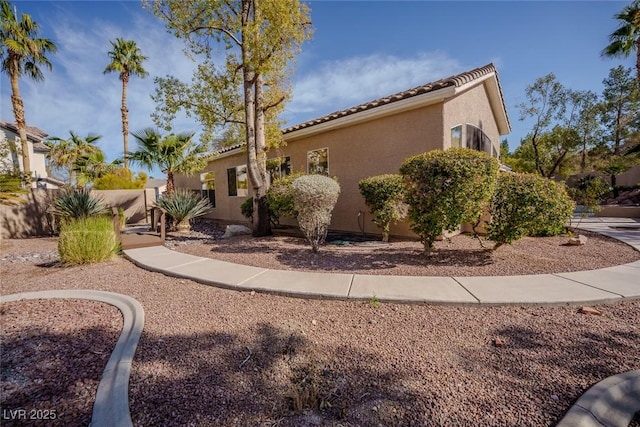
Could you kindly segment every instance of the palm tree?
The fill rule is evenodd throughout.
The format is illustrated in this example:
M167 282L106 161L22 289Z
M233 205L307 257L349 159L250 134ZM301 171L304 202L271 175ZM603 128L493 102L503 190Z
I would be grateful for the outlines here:
M602 55L612 57L617 56L628 57L635 49L636 55L636 75L637 81L640 85L640 0L634 0L631 4L625 7L619 14L615 15L615 18L620 21L620 25L609 37L611 43L603 50Z
M16 9L12 10L10 3L6 0L0 0L0 58L2 62L2 71L9 75L12 93L12 106L21 143L21 151L24 177L27 183L31 182L31 169L24 111L24 106L19 87L19 79L23 74L38 82L44 80L44 75L38 66L43 65L52 70L52 65L46 55L56 51L57 47L51 40L37 37L39 33L39 25L27 14L22 14L18 21Z
M95 145L101 137L100 135L89 135L84 138L80 137L74 131L69 131L70 136L67 140L57 137L49 137L45 143L50 149L49 156L51 166L63 168L67 170L69 178L69 184L74 185L83 186L88 182L86 170L87 159L104 158L101 149Z
M111 61L102 73L119 72L119 78L122 82L122 97L121 104L122 126L124 154L124 165L125 169L129 169L128 148L128 138L129 130L127 100L127 87L129 80L132 75L136 75L142 78L148 76L148 72L143 68L142 63L148 58L143 56L135 41L131 40L125 40L117 37L115 41L109 41L114 49L108 53Z
M193 139L194 133L188 133L170 134L163 137L156 129L147 128L132 134L137 141L138 150L129 154L131 161L145 167L150 170L156 166L167 175L167 193L171 194L175 191L174 178L175 173L191 174L202 170L206 165L206 156L207 148L206 144L194 145Z

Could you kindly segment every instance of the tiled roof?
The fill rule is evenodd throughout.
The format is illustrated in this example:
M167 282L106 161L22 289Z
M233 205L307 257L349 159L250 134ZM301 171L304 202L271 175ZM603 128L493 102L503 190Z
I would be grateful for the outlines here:
M451 86L458 87L491 73L496 73L497 77L497 71L492 63L485 66L466 72L423 85L382 98L378 99L347 109L339 111L299 124L289 127L283 130L283 134L289 133L357 113L420 95L428 93ZM501 92L502 102L504 103L504 99Z
M26 128L28 140L29 139L36 141L40 141L48 136L45 132L40 129L36 127L31 126L27 126ZM10 130L14 133L18 134L17 124L4 121L0 121L0 127Z
M286 128L282 131L285 135L289 133L340 118L393 103L448 87L460 87L464 85L489 74L494 73L498 79L498 74L496 69L492 63L457 75L452 76L407 90L382 98L367 102L351 108L339 111ZM243 147L246 144L243 143L223 148L213 153L213 155L220 155ZM501 100L504 106L504 97L498 80L498 86L500 93Z

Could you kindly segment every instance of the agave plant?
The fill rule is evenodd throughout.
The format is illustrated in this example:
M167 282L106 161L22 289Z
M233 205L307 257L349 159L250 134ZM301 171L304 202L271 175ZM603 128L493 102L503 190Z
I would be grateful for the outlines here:
M66 191L60 196L55 199L51 208L51 212L55 215L60 216L64 221L83 218L108 213L108 209L99 198L92 196L89 190L85 188L74 188Z
M165 194L156 202L156 206L164 210L170 215L173 220L172 230L183 231L188 231L191 229L189 220L206 214L208 210L212 208L208 200L200 198L199 196L188 190L183 189L179 189L174 192Z

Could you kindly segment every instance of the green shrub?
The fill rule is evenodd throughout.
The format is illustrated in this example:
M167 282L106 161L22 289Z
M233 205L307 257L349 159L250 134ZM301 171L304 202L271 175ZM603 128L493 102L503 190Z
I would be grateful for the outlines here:
M242 215L247 218L252 222L253 222L253 197L249 197L242 203L240 207Z
M489 157L486 153L464 148L453 148L446 150L436 150L406 159L401 167L400 172L405 182L406 200L409 206L409 217L412 222L412 230L419 235L427 253L432 248L435 241L445 230L453 230L467 222L476 223L482 214L483 208L487 206L495 188L499 166L497 160Z
M267 193L267 201L273 221L277 224L281 217L295 217L296 213L294 207L294 202L292 186L293 181L305 174L301 172L297 172L272 181L272 182Z
M0 204L14 206L12 205L17 205L27 202L23 195L28 194L28 191L23 188L22 184L24 180L20 173L0 173Z
M134 177L130 169L120 168L111 173L108 173L96 179L93 184L93 188L97 190L137 189L143 189L147 182L147 176L144 172L140 172Z
M331 214L339 196L340 192L340 187L338 183L332 179L328 177L320 175L305 175L294 180L292 184L292 190L294 202L294 208L297 213L297 218L299 226L301 230L311 245L313 252L317 252L321 243L325 240L331 219Z
M402 176L395 174L384 174L363 179L359 183L359 189L364 198L366 203L374 217L373 222L382 229L383 241L388 243L391 222L396 222L407 216L408 205L404 201L404 185Z
M74 219L62 224L58 244L58 249L61 260L67 264L80 264L101 262L110 258L118 251L118 241L114 229L112 220L105 216L94 216Z
M491 220L488 227L488 238L495 242L494 250L505 244L509 244L525 236L546 235L554 235L566 231L566 222L571 218L574 206L563 185L535 174L506 173L499 176L497 188L492 198L490 208Z
M92 216L106 214L110 213L109 209L105 206L100 198L92 196L89 190L85 188L74 188L67 190L61 195L55 199L52 205L51 210L53 214L59 216L63 222L75 219L86 218Z
M156 206L166 211L171 217L173 221L172 230L185 231L190 230L189 220L206 214L211 207L209 201L188 190L183 189L179 189L171 193L166 193L156 202Z

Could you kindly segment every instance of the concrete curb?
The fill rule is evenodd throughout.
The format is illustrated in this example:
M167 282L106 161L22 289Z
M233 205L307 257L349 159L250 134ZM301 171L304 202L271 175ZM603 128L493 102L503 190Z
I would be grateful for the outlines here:
M144 326L144 309L138 301L128 296L109 292L90 290L53 290L51 291L31 292L0 296L0 302L9 302L30 299L60 298L93 300L113 305L121 311L123 316L123 328L115 347L108 361L99 384L93 409L91 427L118 427L133 426L129 410L128 391L129 379L132 361Z
M610 377L597 383L587 390L576 402L556 426L560 427L627 427L633 418L636 412L640 411L640 370L624 372Z

